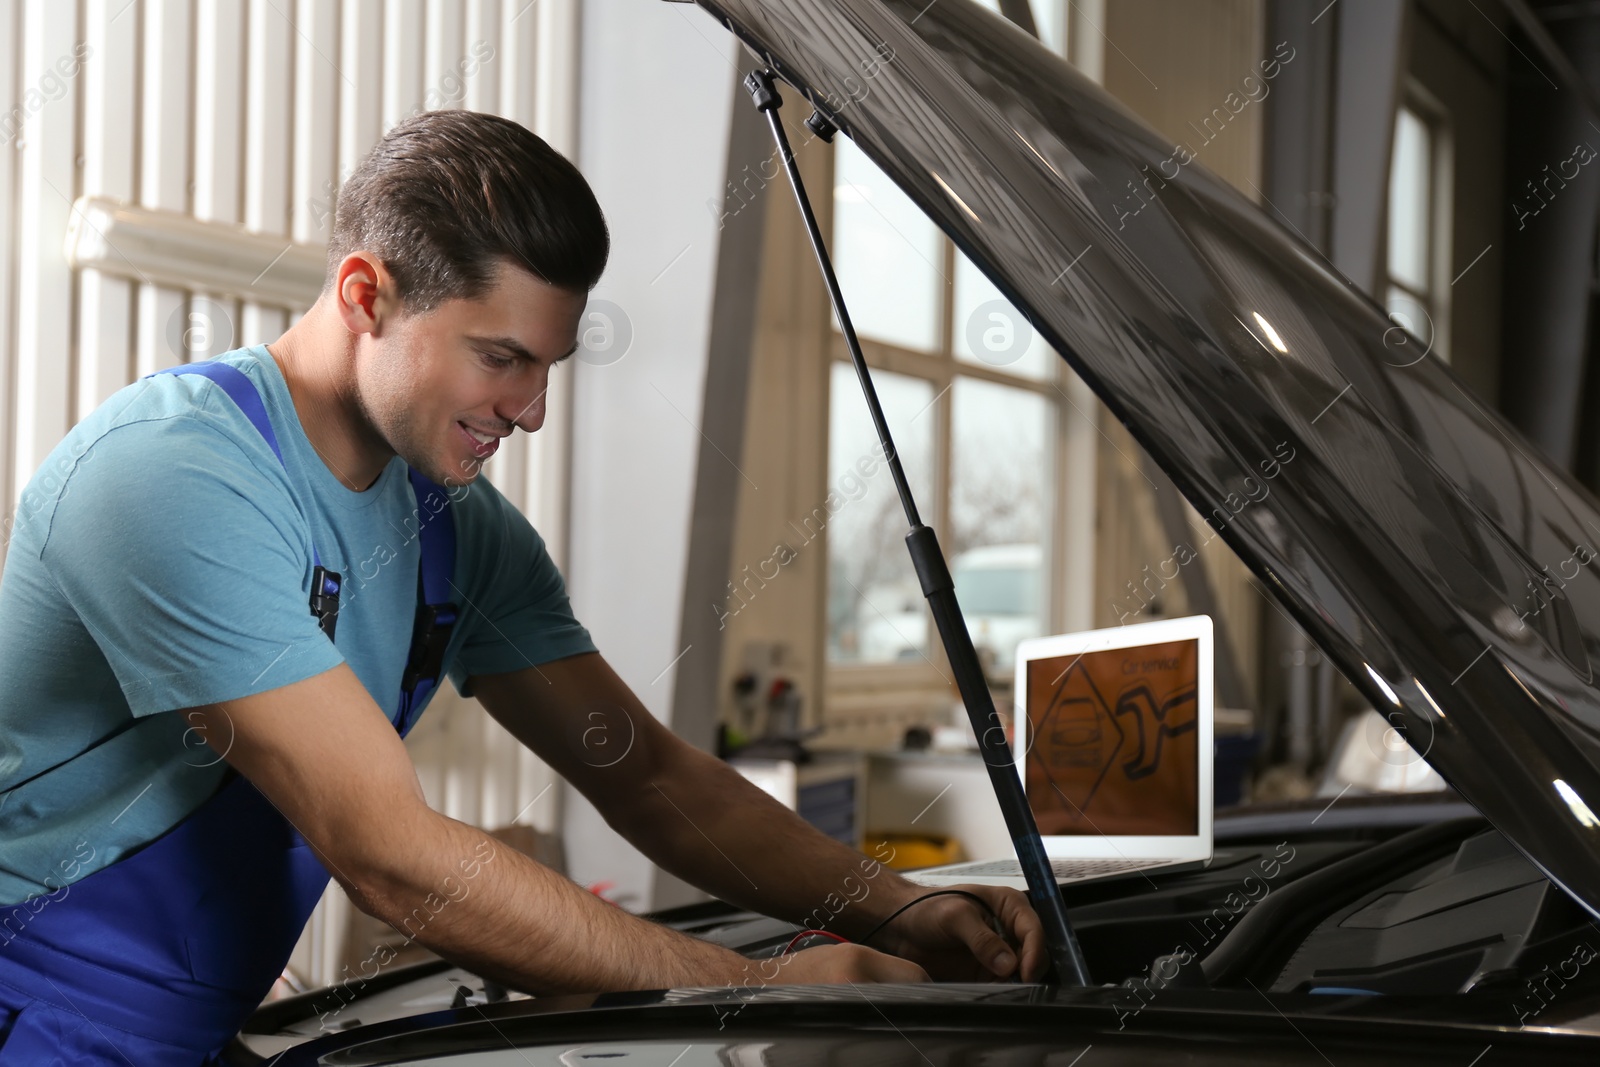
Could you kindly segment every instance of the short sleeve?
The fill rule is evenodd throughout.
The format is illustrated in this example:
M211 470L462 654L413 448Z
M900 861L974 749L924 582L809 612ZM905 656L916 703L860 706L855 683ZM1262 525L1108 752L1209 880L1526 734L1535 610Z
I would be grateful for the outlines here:
M110 429L74 466L51 513L40 556L64 600L102 650L135 717L238 698L307 679L345 661L309 613L310 536L285 480L263 471L229 435L193 416L177 416L129 423Z
M482 475L468 486L452 507L456 509L458 542L471 564L462 617L464 639L447 671L459 694L471 696L468 683L470 676L514 671L573 655L597 650L588 632L573 615L563 578L534 527Z

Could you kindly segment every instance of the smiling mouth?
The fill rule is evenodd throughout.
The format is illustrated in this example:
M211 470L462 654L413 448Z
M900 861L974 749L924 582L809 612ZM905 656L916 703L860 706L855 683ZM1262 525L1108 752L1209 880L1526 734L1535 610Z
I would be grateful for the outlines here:
M481 434L458 420L457 425L459 431L466 440L476 456L480 458L486 458L494 454L497 450L500 438L492 435Z

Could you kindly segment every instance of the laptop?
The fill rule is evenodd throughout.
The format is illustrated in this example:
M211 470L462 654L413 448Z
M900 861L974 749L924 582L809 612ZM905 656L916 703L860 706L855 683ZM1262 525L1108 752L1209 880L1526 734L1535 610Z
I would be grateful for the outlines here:
M1200 615L1021 641L1017 650L1012 753L1058 885L1202 868L1212 857L1213 773L1213 638L1211 618ZM1014 849L1007 855L902 873L922 885L992 884L1027 889Z

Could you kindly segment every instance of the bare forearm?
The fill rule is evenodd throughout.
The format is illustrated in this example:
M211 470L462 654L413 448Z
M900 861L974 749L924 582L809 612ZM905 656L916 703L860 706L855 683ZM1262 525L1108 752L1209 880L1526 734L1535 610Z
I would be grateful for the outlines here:
M379 864L373 875L362 880L353 894L359 906L444 957L509 987L530 993L588 992L744 982L747 962L734 953L627 914L481 831L430 811L409 820L410 838L399 863Z
M868 858L819 833L722 762L690 746L659 723L597 653L568 657L528 670L474 677L478 699L522 742L583 793L611 825L661 867L720 898L790 920L858 936L920 890L882 867L886 852Z
M868 857L823 834L748 781L726 763L693 749L626 802L614 802L602 810L610 822L659 866L723 900L806 926L859 938L892 911L924 890L890 871L881 863L893 854L881 848Z

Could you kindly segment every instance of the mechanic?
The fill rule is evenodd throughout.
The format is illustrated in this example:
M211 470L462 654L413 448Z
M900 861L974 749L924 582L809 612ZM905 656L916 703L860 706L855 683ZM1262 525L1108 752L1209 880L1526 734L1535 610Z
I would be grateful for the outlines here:
M543 540L478 471L512 430L538 431L552 368L574 353L587 294L602 273L610 242L599 204L575 167L519 124L456 109L410 117L389 132L339 190L324 287L313 307L275 342L149 376L120 390L66 434L21 496L0 588L0 672L9 687L0 718L0 1063L210 1063L274 985L331 873L357 905L445 958L510 987L536 994L699 985L1037 978L1047 965L1040 925L1021 893L990 886L934 896L813 829L727 766L669 733L611 669L576 619ZM759 970L739 955L627 914L477 829L429 809L402 740L443 674L594 803L606 821L663 868L728 902L873 943L805 948Z

